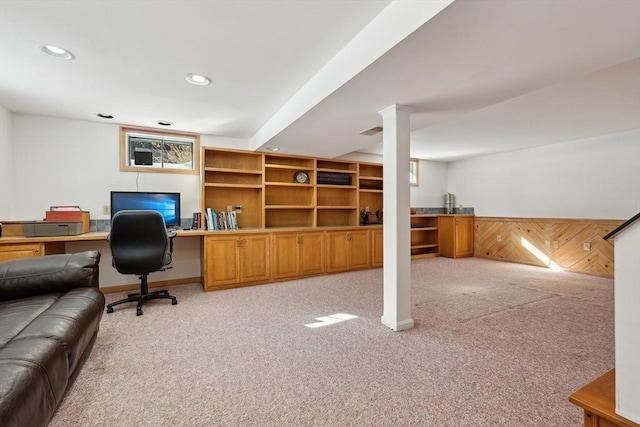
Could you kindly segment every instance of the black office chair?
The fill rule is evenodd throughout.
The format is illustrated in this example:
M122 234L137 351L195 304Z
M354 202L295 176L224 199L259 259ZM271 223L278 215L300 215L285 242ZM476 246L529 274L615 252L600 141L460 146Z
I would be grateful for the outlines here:
M148 273L165 270L172 260L173 242L176 232L167 231L165 223L161 214L155 211L139 210L124 210L116 213L112 220L110 234L108 238L112 256L112 265L120 274L138 274L141 281L140 293L129 294L127 298L107 305L107 313L112 313L114 306L130 302L137 302L137 316L143 315L142 306L146 301L154 299L170 299L173 305L177 304L177 298L170 295L166 289L149 293L148 288Z

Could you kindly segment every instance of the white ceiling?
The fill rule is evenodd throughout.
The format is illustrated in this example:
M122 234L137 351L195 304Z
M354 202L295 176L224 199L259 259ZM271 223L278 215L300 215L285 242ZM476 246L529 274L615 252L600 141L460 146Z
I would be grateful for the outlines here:
M414 107L412 116L411 155L418 158L447 161L636 129L640 129L640 0L456 0L422 1L246 0L62 1L56 0L32 1L0 0L0 104L10 111L103 122L95 113L113 114L117 123L154 127L159 119L174 122L172 129L250 140L252 149L280 146L285 152L330 157L357 151L381 154L381 135L366 137L358 133L382 123L379 111L394 103ZM65 47L77 56L72 62L46 57L35 46L42 43ZM205 87L189 85L184 78L189 72L210 75L214 83Z

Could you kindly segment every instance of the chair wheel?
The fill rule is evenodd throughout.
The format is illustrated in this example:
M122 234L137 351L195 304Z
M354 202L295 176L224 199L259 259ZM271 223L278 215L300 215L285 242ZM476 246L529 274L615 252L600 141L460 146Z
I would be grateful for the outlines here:
M113 307L107 307L107 313L113 313L114 310Z
M177 299L173 299L172 301L172 305L177 305L178 301L177 303Z
M137 316L139 316L143 315L143 312L141 308L137 308Z

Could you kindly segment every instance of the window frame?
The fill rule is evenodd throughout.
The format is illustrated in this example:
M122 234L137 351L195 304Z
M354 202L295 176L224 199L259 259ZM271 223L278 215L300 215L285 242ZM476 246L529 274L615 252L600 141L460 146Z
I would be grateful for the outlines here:
M418 187L419 185L419 159L410 158L410 163L409 178L410 186L414 187ZM412 176L415 176L415 181L411 180ZM411 172L413 171L414 173Z
M127 172L175 173L176 174L187 174L200 175L200 135L192 133L172 131L126 126L120 126L120 171ZM193 140L192 151L193 149L193 169L188 169L171 168L159 166L138 166L129 164L129 153L130 151L128 134L132 134L145 135L153 138L172 137Z

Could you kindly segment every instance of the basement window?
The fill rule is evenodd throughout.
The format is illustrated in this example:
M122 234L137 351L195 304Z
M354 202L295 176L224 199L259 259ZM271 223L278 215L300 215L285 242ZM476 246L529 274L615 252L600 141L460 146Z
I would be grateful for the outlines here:
M417 159L411 159L410 162L410 185L415 187L419 186L419 181L418 170L419 160Z
M199 174L199 158L200 146L199 135L195 134L176 132L159 131L148 129L128 127L120 127L120 171Z

